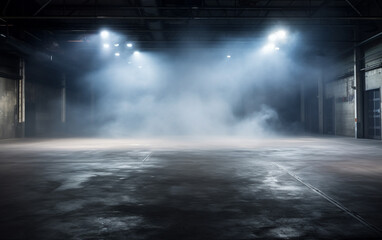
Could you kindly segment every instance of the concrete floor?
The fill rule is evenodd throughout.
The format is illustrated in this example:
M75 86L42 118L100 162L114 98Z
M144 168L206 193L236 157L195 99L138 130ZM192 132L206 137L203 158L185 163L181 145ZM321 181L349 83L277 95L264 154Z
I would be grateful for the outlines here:
M382 141L335 138L313 138L303 137L258 140L248 139L138 139L134 140L88 139L0 140L0 239L214 239L382 239L379 231L382 227Z

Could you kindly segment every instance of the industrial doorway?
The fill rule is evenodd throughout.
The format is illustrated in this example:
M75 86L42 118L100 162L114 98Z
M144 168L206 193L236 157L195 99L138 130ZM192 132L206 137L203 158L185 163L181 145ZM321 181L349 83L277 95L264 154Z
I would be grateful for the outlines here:
M366 128L367 138L376 139L381 139L381 102L380 89L374 89L376 90L372 90L366 91Z

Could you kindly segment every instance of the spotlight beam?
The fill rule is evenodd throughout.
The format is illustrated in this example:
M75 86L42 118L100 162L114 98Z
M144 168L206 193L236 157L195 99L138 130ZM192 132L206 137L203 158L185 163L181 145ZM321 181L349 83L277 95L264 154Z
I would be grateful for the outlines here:
M103 32L102 30L100 34L102 39L103 37L105 39L109 37L109 32L105 30L103 30Z

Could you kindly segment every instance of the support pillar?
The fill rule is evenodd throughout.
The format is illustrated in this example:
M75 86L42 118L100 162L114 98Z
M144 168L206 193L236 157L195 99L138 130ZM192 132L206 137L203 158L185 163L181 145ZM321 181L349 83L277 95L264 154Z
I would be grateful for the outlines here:
M325 133L324 132L324 114L323 110L324 100L324 80L323 67L321 67L321 73L318 80L318 120L318 132L321 134Z
M355 124L355 138L364 138L364 121L363 116L364 116L363 112L364 92L364 79L361 75L361 58L360 49L359 47L355 47L353 54L354 62L354 90L355 88L354 95L354 104L355 112L354 110ZM355 39L358 39L357 32L355 34Z
M18 90L17 97L18 95L17 104L18 102L17 110L18 108L17 117L18 118L17 125L16 136L21 138L25 137L25 63L24 59L20 59L19 70L19 74L21 78L18 81Z
M306 126L305 125L305 92L304 83L302 80L300 83L300 118L301 124L304 128L304 130Z
M63 72L61 82L61 121L64 125L66 121L66 76Z

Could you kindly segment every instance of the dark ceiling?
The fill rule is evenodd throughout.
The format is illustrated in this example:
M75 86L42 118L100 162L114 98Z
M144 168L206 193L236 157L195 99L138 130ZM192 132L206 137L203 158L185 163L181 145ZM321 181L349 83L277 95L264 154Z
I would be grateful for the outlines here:
M339 51L353 46L355 42L359 42L381 31L382 27L382 2L378 0L328 0L288 1L260 0L256 1L246 0L115 0L2 0L0 5L1 15L1 33L36 46L42 46L46 49L73 45L86 44L86 40L102 28L108 28L126 36L142 48L165 48L184 41L200 43L211 43L241 39L243 42L265 37L270 28L277 26L285 26L294 31L302 32L309 43L318 47L331 48Z

